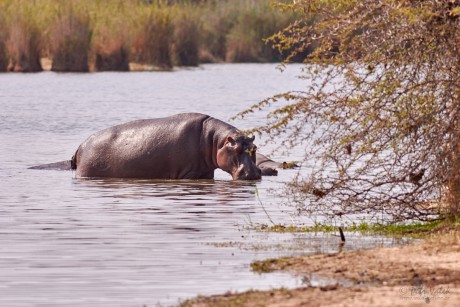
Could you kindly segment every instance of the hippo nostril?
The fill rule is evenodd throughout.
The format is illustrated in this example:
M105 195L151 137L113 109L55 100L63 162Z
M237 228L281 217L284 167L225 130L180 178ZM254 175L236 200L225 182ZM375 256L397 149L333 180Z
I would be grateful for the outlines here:
M241 164L238 168L233 174L234 174L234 179L241 180L256 180L261 179L262 175L262 171L258 167L254 165L255 166Z

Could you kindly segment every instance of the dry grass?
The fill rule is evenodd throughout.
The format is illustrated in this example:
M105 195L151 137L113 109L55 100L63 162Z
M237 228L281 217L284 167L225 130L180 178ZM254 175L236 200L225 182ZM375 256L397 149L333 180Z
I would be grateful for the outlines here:
M129 1L114 1L112 5L106 7L105 3L96 2L96 6L93 10L93 22L94 26L93 30L92 51L92 62L94 62L94 69L98 71L128 71L131 52L131 34L134 28L134 21L137 17L132 10L132 6Z
M92 32L88 13L84 12L79 12L70 5L58 13L58 17L52 27L51 43L52 57L53 61L51 70L59 72L86 72L89 70L88 59L88 55L90 48L91 38Z
M129 51L123 43L119 42L112 45L108 47L106 45L103 50L96 52L95 59L95 69L98 71L129 71Z
M174 65L181 66L198 66L199 62L199 26L197 20L197 18L186 12L184 12L175 16L173 23L174 32L173 33L173 43L172 48L173 56L172 56Z
M8 57L6 45L6 41L5 34L1 32L0 33L0 72L6 72L8 67ZM3 16L0 11L0 29L4 29L5 25Z
M88 71L89 67L98 70L128 70L130 61L162 69L170 69L173 65L186 66L196 66L202 61L206 62L237 61L274 61L279 58L261 41L293 20L293 16L288 14L280 14L270 8L269 4L272 0L258 0L254 1L240 0L177 1L103 0L97 1L75 0L70 3L62 0L0 0L0 12L4 13L4 25L0 23L0 70L4 69L6 61L11 71L41 71L39 57L48 57L53 60L52 71ZM2 40L7 48L2 49Z
M217 5L204 7L202 10L201 15L207 17L202 24L200 35L200 61L205 62L221 62L225 61L225 58L227 46L227 35L235 24L238 17L238 12L239 4L233 5L222 2Z
M282 14L272 8L269 2L265 2L256 4L249 2L241 2L242 9L238 16L235 24L230 30L227 35L226 50L225 58L227 62L263 62L278 61L281 59L281 55L267 44L263 40L291 23L293 17L288 14Z
M8 71L17 72L37 72L42 70L40 62L40 34L37 27L32 23L22 17L15 18L10 24L9 29L8 38L6 43L8 51L9 59Z
M148 64L156 66L163 69L169 69L172 67L171 50L171 39L173 31L170 12L166 10L161 10L156 7L154 7L141 15L140 24L134 38L132 49L134 60L139 63Z

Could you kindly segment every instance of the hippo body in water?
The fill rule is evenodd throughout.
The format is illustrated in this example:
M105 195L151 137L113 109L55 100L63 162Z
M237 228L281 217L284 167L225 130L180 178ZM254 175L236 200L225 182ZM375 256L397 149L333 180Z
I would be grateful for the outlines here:
M272 160L263 154L257 153L256 156L256 162L257 168L258 166L261 171L263 176L277 176L278 174L277 168L280 168L282 165L282 163L276 162Z
M266 156L262 154L258 153L256 153L256 163L257 167L261 170L262 174L262 176L275 176L279 175L277 169L284 169L296 167L299 166L294 162L277 162L272 160Z
M186 113L163 118L138 120L119 125L103 130L92 135L80 145L71 161L71 168L76 170L76 177L136 178L141 179L213 179L215 168L219 168L231 174L233 179L256 180L261 178L261 171L256 165L256 147L253 143L254 138L245 137L238 129L226 123L207 115L195 113Z

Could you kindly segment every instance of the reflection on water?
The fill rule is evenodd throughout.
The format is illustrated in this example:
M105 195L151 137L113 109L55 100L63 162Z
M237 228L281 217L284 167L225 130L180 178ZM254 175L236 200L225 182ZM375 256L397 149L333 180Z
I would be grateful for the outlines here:
M224 172L216 171L216 179L209 181L98 180L75 179L74 173L67 171L28 170L29 166L69 159L82 141L90 134L100 129L133 119L164 116L180 112L203 112L224 120L251 104L270 95L290 89L301 89L303 81L295 79L298 67L281 74L271 65L205 65L203 69L170 73L135 73L57 74L53 73L0 75L0 263L0 306L131 306L154 305L159 302L167 305L198 294L222 293L231 290L263 289L300 285L300 280L283 273L260 275L251 273L249 265L252 260L291 254L337 251L339 238L330 234L269 234L250 230L251 225L269 222L266 213L277 223L292 223L282 200L269 194L266 190L279 188L295 174L295 170L280 171L279 177L266 177L256 182L235 182ZM388 238L369 238L349 235L346 247L399 244ZM239 121L234 124L241 128L252 127L256 122ZM267 213L263 210L255 194L256 186ZM299 160L302 152L292 152L291 160ZM261 150L269 153L271 148L267 147Z

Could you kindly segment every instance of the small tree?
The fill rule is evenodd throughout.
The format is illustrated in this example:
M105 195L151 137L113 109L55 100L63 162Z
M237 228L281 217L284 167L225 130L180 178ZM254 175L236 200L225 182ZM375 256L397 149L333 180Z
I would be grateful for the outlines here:
M265 125L255 128L252 132L264 133L273 138L284 138L283 145L287 147L301 145L306 147L305 161L312 164L307 174L299 175L288 187L288 195L305 213L324 214L334 216L346 214L385 213L397 220L412 218L423 219L433 218L433 203L442 212L458 215L460 210L460 149L459 139L460 99L460 1L412 0L335 0L298 0L291 4L279 4L285 9L291 9L302 15L300 19L269 39L287 56L287 61L303 58L307 64L303 75L310 82L305 91L284 93L260 102L239 115L243 116L260 109L271 109Z

